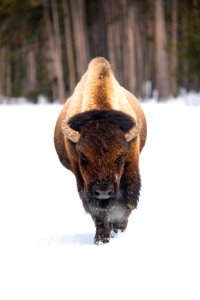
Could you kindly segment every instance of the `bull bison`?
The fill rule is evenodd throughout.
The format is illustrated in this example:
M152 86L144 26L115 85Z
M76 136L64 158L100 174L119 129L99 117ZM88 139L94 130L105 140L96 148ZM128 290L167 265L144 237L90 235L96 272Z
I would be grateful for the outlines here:
M60 161L65 167L73 172L76 177L78 191L86 212L90 214L96 226L96 231L94 243L99 244L109 242L112 232L124 231L127 227L128 219L133 209L137 207L141 185L139 169L139 156L142 149L145 144L146 136L146 120L142 109L139 103L133 95L119 84L114 76L109 63L104 57L96 57L89 64L88 69L77 85L72 95L66 102L58 118L55 128L54 140L57 153Z

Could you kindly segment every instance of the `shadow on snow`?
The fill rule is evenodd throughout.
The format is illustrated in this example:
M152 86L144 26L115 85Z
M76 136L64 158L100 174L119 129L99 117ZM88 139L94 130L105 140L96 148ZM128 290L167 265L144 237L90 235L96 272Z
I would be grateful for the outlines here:
M75 234L68 234L57 236L52 236L45 238L43 238L40 242L40 244L45 245L70 245L93 245L94 234L86 233L77 233Z

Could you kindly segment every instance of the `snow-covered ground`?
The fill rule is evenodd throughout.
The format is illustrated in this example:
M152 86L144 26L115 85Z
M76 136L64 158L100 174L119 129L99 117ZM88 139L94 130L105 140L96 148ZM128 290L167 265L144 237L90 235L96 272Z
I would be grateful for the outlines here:
M99 246L93 245L94 226L89 215L85 214L76 190L75 179L71 173L63 168L57 158L53 144L53 128L61 105L0 105L0 270L0 300L36 300L97 299L174 300L181 299L200 300L200 108L171 101L167 104L158 104L152 103L143 105L148 121L148 140L141 157L140 166L143 186L138 209L132 214L127 231L106 245Z

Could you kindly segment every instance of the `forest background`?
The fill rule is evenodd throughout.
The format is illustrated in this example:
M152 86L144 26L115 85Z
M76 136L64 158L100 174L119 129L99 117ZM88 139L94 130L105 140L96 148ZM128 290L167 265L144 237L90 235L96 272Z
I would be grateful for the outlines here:
M135 94L138 98L143 99L153 97L160 101L172 96L176 97L183 91L199 91L200 83L200 0L81 0L0 0L0 103L4 97L24 97L37 104L39 94L43 95L51 102L58 100L62 103L73 90L76 84L86 70L89 60L97 56L103 56L108 59L120 84Z

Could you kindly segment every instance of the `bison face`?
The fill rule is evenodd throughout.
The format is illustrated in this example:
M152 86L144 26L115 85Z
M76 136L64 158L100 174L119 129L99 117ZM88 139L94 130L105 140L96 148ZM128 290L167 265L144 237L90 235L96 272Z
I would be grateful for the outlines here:
M116 197L119 190L120 179L123 173L125 157L128 150L128 144L125 139L124 135L121 130L106 121L101 122L91 121L85 127L82 131L80 138L76 145L77 157L78 155L79 169L84 182L84 188L88 198L92 199L105 200Z
M63 131L65 136L75 144L76 154L76 160L78 164L79 171L83 180L84 190L83 192L87 201L103 208L109 205L110 202L120 196L120 182L124 169L125 160L129 150L129 142L134 140L137 136L139 132L139 128L136 125L135 121L129 116L118 111L108 110L103 111L93 110L91 111L79 114L71 118L68 122L69 123L63 122Z

